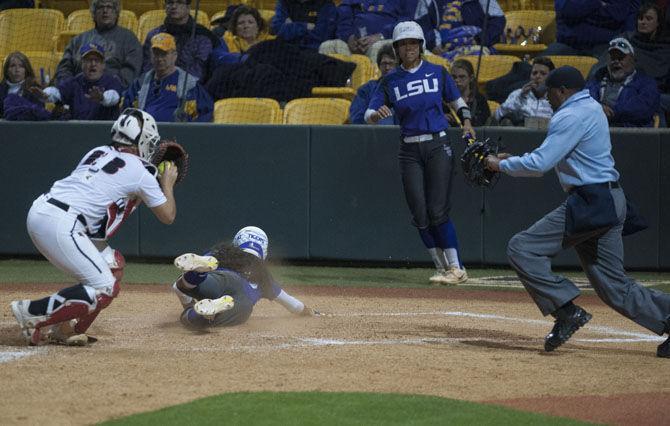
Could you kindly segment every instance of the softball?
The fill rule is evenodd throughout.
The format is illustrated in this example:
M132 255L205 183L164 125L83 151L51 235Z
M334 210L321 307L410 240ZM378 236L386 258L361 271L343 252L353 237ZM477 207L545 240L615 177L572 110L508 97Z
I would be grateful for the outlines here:
M160 163L159 164L157 168L160 175L162 175L164 172L166 167L169 167L169 165L172 165L170 161L164 161Z

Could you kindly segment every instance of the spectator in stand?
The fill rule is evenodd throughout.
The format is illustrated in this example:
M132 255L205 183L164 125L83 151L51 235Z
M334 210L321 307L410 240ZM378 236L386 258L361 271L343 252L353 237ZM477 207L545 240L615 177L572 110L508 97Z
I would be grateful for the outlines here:
M364 116L373 94L377 88L382 78L397 67L398 63L392 45L385 45L379 51L377 57L377 64L381 73L380 79L375 80L371 80L359 87L356 95L351 104L349 112L349 119L351 124L367 124L364 118ZM398 124L397 117L394 113L392 116L382 119L376 124L387 125L391 125Z
M49 102L62 104L69 106L69 116L60 117L78 120L115 120L119 115L119 103L122 86L116 75L105 74L105 53L102 46L94 43L83 45L79 53L83 72L61 83L56 87L46 87L43 92L37 88L32 89L35 93L45 98Z
M260 42L275 39L275 36L269 34L266 22L260 15L257 9L249 6L242 5L236 8L229 24L229 30L224 33L224 41L230 53L244 54L249 48Z
M441 19L439 27L440 43L432 52L451 60L460 55L477 54L481 49L485 55L491 53L489 48L500 40L506 25L506 19L501 7L496 0L440 0ZM485 26L487 32L483 32ZM488 14L486 10L488 5Z
M30 92L32 88L39 85L35 79L35 74L29 60L23 53L16 51L8 55L3 65L3 79L0 83L0 118L15 121L40 121L50 119L51 115L45 108L42 99Z
M178 53L175 38L167 33L158 33L152 37L150 55L153 68L136 80L124 94L123 106L138 108L150 114L159 122L211 122L213 110L213 100L198 82L198 78L176 66Z
M441 46L441 40L439 30L438 31L441 15L441 4L442 0L406 0L406 4L407 10L406 14L408 18L413 20L421 26L425 36L426 44L426 52L433 52L435 48Z
M34 8L34 1L30 0L0 0L0 11L8 9L17 8Z
M512 92L507 99L495 112L495 120L502 125L523 126L526 118L532 117L545 118L550 119L553 113L551 106L547 98L546 88L544 86L545 81L550 73L555 67L553 63L549 58L543 57L536 57L533 61L533 66L531 72L530 81L521 88Z
M121 9L120 0L92 0L90 10L95 24L95 28L75 36L66 47L63 57L58 65L55 76L58 83L62 82L78 74L82 71L80 52L83 46L94 43L102 46L105 52L106 73L117 76L124 88L130 85L134 79L139 76L142 64L142 48L134 33L129 30L118 25L118 20Z
M220 39L213 34L210 30L199 24L195 24L195 38L191 37L194 20L190 13L190 0L165 0L166 17L164 23L158 27L151 30L144 41L143 52L143 63L142 70L145 74L152 66L152 57L151 53L152 47L151 41L156 34L167 33L173 36L176 41L177 51L177 61L176 65L188 73L203 81L207 80L209 73L209 61L212 50L218 48L221 44Z
M491 115L487 100L483 95L478 92L478 87L474 70L472 64L466 60L460 59L453 62L451 66L450 73L462 97L467 104L471 112L472 118L472 126L485 126ZM456 122L451 113L447 117L451 126L456 126Z
M592 79L585 84L593 98L600 102L611 127L653 127L653 116L659 109L660 97L656 81L642 72L636 69L634 48L628 40L618 36L609 42L609 59L606 67L597 71Z
M670 37L663 36L664 22L665 16L663 10L654 3L646 3L641 6L637 16L637 30L625 33L621 36L629 40L635 51L635 69L641 71L656 80L661 97L661 127L667 127L667 121L665 116L670 108ZM593 77L595 72L606 66L609 59L609 53L602 55L598 63L592 69L589 77Z
M573 55L598 57L607 50L609 41L618 34L635 28L627 26L634 22L634 17L640 5L640 0L555 0L555 7L557 26L557 41L549 45L542 55Z
M326 54L334 53L347 55L356 54L366 54L372 61L376 61L378 51L386 44L390 44L393 30L398 22L411 19L407 14L407 6L404 0L342 0L337 9L337 18L336 39L323 42L319 48L319 53Z
M334 38L336 25L337 13L335 6L331 0L277 0L275 10L275 14L271 21L271 32L287 42L294 43L308 49L317 50L322 42Z

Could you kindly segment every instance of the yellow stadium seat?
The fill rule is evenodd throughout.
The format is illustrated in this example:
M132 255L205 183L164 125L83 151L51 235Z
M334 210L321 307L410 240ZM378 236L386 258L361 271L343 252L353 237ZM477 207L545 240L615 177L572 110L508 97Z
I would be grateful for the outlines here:
M41 0L39 7L45 9L54 9L58 10L62 12L64 16L68 16L74 11L82 9L88 9L90 4L90 0Z
M243 2L240 0L200 0L200 10L206 12L214 21L214 15L220 12L224 12L230 5L239 4ZM194 8L195 6L195 1L191 1L191 7Z
M546 10L516 10L505 13L506 23L506 28L511 28L514 32L518 26L523 27L526 32L531 28L537 29L540 28L540 43L547 44L554 42L556 35L556 23L555 12Z
M284 124L333 125L343 124L347 121L348 117L350 102L344 99L330 98L303 98L293 100L287 103L284 109L284 113L283 120Z
M375 78L375 67L371 61L367 56L358 54L347 55L339 54L328 54L330 56L343 61L352 62L357 65L352 74L351 81L351 87L355 90L371 79Z
M260 9L259 12L261 16L266 22L269 26L271 22L271 21L275 14L275 10L267 9Z
M238 2L257 8L255 9L266 9L275 10L276 2L276 0L242 0Z
M493 115L500 105L498 102L490 100L487 100L487 103L492 116Z
M436 55L428 54L424 54L422 58L428 62L438 65L442 65L443 66L448 70L450 69L450 64L448 60L440 56Z
M345 99L351 101L355 98L357 91L350 87L313 87L311 92L313 97L332 98L338 98Z
M68 17L65 26L66 31L78 32L79 33L87 31L94 28L94 23L89 9L83 9L72 12ZM129 10L122 10L119 16L118 25L128 29L135 33L137 29L138 22L137 18L133 12Z
M549 57L557 68L561 66L568 65L572 66L578 69L586 79L592 67L598 62L597 58L588 56L569 56L553 55Z
M482 55L480 69L478 76L478 82L480 86L482 86L489 81L504 75L510 71L514 63L520 61L519 57L506 55ZM475 70L476 74L479 57L475 55L468 55L466 56L460 56L455 59L464 59L470 62Z
M8 9L0 13L0 58L16 50L21 51L37 51L54 52L58 35L63 27L64 17L61 11L50 9Z
M140 43L144 43L147 35L150 31L164 23L165 17L165 10L161 9L162 10L153 10L146 12L140 16L139 20L137 33ZM210 23L208 15L201 10L198 14L197 22L207 28L210 28ZM191 10L191 15L194 15L195 11Z
M231 124L282 124L282 111L279 104L276 100L267 98L231 98L219 100L215 104L214 119L214 123Z
M164 9L164 0L121 0L121 5L123 10L129 10L134 12L137 17L139 17L144 13L153 10Z

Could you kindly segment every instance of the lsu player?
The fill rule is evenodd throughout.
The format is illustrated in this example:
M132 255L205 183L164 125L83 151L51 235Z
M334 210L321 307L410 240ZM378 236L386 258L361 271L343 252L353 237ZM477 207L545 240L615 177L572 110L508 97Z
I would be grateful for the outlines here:
M456 232L450 216L450 201L451 183L454 173L454 158L446 130L449 126L442 104L447 103L456 111L463 125L464 135L476 136L471 124L471 113L466 103L462 98L453 80L444 67L422 60L425 38L420 25L413 21L406 21L396 24L393 33L393 46L401 64L393 71L383 77L371 99L365 117L366 122L375 124L395 113L401 129L401 141L398 155L403 187L414 225L417 229L436 266L437 271L429 280L434 283L445 284L458 284L467 280L467 274L459 259Z
M275 282L264 263L268 250L268 238L264 231L258 227L248 226L240 230L235 236L232 243L219 243L203 256L191 253L184 254L176 258L174 262L175 266L184 272L172 286L184 309L180 318L183 325L190 329L198 330L213 326L232 326L245 323L251 315L254 306L261 298L276 301L292 313L303 316L315 316L320 314L286 292Z
M64 338L66 344L84 344L88 341L85 333L102 309L108 306L119 293L125 262L120 252L106 245L105 240L115 233L128 216L143 202L163 224L171 224L176 216L176 202L172 191L178 174L176 167L169 167L157 179L157 169L149 161L160 141L157 125L153 117L142 110L129 108L123 111L111 128L111 144L96 147L86 153L69 177L54 182L50 190L36 199L29 211L27 219L28 232L36 248L55 266L77 279L80 283L38 300L21 300L11 302L11 309L29 344L34 345L40 343L43 329L53 331L56 339ZM57 324L66 324L74 327L64 335L60 327L49 327Z

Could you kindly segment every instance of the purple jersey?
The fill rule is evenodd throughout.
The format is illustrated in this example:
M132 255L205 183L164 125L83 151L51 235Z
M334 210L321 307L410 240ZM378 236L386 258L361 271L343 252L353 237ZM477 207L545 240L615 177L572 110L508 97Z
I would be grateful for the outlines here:
M443 103L457 100L461 95L453 80L444 67L430 63L424 60L415 72L408 72L399 66L395 70L384 77L372 97L368 108L377 111L383 104L391 107L397 116L403 137L436 133L444 130L449 127L443 108Z

